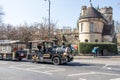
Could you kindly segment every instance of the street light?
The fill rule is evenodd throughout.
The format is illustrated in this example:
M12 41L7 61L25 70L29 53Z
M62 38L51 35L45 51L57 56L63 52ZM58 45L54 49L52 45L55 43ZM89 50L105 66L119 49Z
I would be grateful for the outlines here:
M48 17L49 25L49 30L48 33L49 31L48 35L49 39L50 39L50 9L51 1L49 0L45 0L43 1L48 1L49 3L49 19Z

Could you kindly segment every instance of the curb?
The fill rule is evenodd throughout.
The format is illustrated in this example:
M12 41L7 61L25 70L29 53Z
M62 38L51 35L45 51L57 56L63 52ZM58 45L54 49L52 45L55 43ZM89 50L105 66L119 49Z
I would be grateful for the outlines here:
M109 59L114 58L120 59L120 55L115 55L117 56L100 56L94 57L96 58L100 58L98 59L102 58L100 59L106 59L111 58ZM76 59L93 59L95 58L92 56L73 56L75 60Z

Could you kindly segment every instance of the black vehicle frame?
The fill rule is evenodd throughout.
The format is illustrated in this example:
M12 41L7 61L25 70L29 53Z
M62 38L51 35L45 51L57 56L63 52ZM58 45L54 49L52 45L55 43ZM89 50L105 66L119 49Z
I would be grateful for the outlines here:
M55 42L51 41L46 40L48 41L44 40L43 40L41 41L29 41L30 45L30 50L31 54L30 52L31 60L34 62L50 62L56 65L63 64L69 62L73 60L73 58L72 54L65 53L65 49L58 47L54 47L54 45L53 47L54 43ZM43 44L45 48L46 49L41 52L41 50L40 52L37 46L38 45L40 44Z

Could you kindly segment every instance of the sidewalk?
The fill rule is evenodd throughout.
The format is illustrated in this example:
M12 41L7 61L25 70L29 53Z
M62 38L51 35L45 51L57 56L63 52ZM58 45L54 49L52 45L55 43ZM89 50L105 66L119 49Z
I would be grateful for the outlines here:
M120 55L115 55L117 56L98 56L94 58L93 56L74 56L74 58L73 62L83 63L90 64L99 64L112 65L119 65L120 67Z
M74 56L74 59L117 59L118 60L119 59L120 61L120 52L118 55L112 56L98 56L94 58L94 56Z

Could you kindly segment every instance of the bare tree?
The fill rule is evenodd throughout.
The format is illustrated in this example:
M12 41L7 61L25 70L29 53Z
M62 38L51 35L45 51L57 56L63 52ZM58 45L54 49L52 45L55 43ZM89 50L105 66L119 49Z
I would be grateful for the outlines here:
M47 19L43 19L43 22L39 23L36 23L33 25L36 29L34 37L36 36L36 39L40 40L44 40L49 38L49 34L51 39L54 35L54 33L56 25L55 23L51 23L50 25L50 29L49 30L49 25L47 23ZM49 33L50 30L50 35Z
M49 35L49 25L47 23L47 19L43 19L43 22L39 23L35 23L31 25L30 25L26 23L22 24L24 25L15 26L8 24L0 26L0 39L3 40L5 39L10 40L19 40L25 42L27 42L31 40L37 40L35 39L39 40L43 40L48 39ZM53 38L54 37L54 33L56 25L55 23L51 23L50 26L50 37Z
M33 28L28 26L30 25L26 24L23 24L25 25L22 25L17 28L18 30L18 32L19 40L25 42L29 42L27 41L31 40L32 36L32 33L31 28Z
M1 25L0 28L0 39L6 39L5 30L5 25Z
M115 32L118 33L120 32L120 22L119 21L115 21Z
M5 26L4 35L7 37L5 38L9 40L13 39L17 39L16 32L17 34L17 29L11 25L9 24Z
M115 24L115 29L117 41L117 43L120 43L120 22L118 21L116 21Z
M2 6L0 6L0 27L3 23L3 21L2 21L4 13L3 10Z

